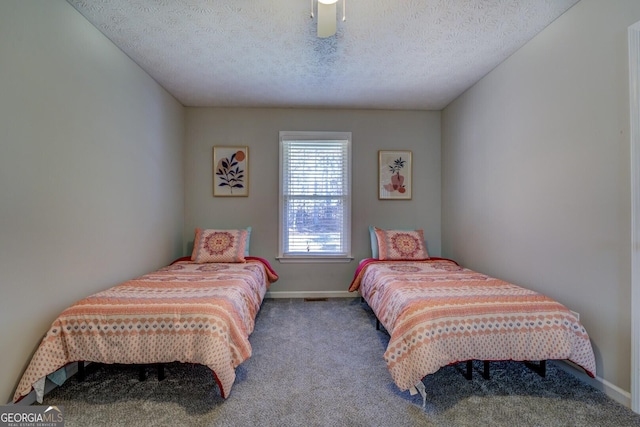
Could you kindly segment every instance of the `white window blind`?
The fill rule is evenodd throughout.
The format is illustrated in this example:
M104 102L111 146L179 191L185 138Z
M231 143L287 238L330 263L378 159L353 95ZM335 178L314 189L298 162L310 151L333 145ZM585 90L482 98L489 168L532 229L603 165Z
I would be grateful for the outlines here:
M351 133L323 132L280 132L280 258L350 258L351 161L350 156Z

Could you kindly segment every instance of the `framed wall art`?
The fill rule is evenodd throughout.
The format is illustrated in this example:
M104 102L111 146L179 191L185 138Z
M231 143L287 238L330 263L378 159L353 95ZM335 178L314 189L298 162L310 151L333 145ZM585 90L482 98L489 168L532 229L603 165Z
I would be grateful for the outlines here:
M405 150L395 150L391 151L383 150L379 150L378 169L378 198L382 200L384 199L397 200L410 200L412 197L412 152Z
M249 170L248 159L249 155L247 146L213 146L213 196L244 197L248 196L249 186Z

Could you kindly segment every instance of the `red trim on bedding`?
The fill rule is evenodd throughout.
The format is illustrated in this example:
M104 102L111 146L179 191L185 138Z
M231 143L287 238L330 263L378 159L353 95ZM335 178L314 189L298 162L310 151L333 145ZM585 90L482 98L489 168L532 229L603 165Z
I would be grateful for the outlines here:
M209 371L211 371L216 382L220 391L221 395L222 398L225 399L227 398L227 393L225 393L225 391L215 371L211 370Z
M255 260L260 262L264 264L267 269L275 276L275 280L274 281L278 279L279 277L278 275L267 260L263 258L259 257L251 256L246 256L245 259L248 260Z

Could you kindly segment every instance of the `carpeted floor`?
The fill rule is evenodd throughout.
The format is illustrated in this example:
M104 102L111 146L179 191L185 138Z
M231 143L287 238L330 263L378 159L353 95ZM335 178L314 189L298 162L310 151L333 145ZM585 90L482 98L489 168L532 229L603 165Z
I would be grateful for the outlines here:
M482 379L480 362L475 368L473 381L467 381L462 374L463 365L446 367L424 379L428 396L426 409L422 409L422 397L399 391L392 381L382 356L389 339L387 333L375 330L375 318L367 306L355 298L314 302L286 299L265 299L251 338L254 355L237 369L237 379L229 397L223 402L209 369L198 365L170 364L165 369L167 377L159 383L151 367L147 381L139 382L136 367L94 365L82 384L72 379L45 397L44 405L64 405L66 426L289 426L632 426L640 426L640 416L612 400L599 391L548 363L547 378L542 378L517 362L491 363L491 380Z

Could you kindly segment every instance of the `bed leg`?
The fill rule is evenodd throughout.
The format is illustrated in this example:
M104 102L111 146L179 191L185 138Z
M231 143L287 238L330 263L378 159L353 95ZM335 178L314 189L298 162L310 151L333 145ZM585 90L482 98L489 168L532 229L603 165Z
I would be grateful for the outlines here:
M164 380L165 376L164 366L163 364L158 364L157 367L158 382Z
M139 381L141 381L141 382L146 380L146 372L145 367L144 365L140 365L138 368L138 373Z
M77 380L80 382L84 381L86 376L85 369L84 361L78 361L77 364L78 371L77 372Z
M490 369L489 361L486 361L485 359L484 363L483 378L487 380L491 379L490 378Z
M468 360L467 362L466 360L466 371L465 378L468 380L472 380L472 376L473 362L472 360Z
M546 360L542 360L537 364L530 362L526 361L524 362L527 367L542 377L546 377Z

